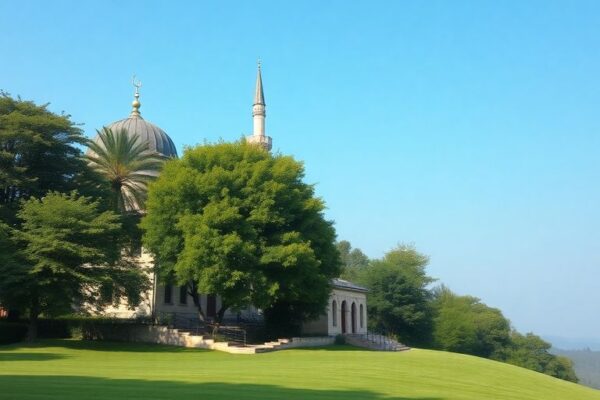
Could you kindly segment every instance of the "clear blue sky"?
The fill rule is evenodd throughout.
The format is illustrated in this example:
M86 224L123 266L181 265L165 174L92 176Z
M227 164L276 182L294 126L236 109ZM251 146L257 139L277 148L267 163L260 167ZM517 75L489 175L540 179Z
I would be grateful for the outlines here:
M459 293L474 295L501 309L519 330L547 335L599 338L600 326L600 3L596 1L349 2L345 1L285 2L242 1L238 2L6 1L0 3L0 88L38 103L51 102L51 110L68 112L91 135L103 125L128 115L132 98L131 75L135 72L142 81L142 115L168 132L179 148L216 139L234 140L251 131L251 106L257 56L262 58L267 110L267 133L273 137L276 149L306 162L307 177L328 204L327 216L335 221L339 236L376 258L400 242L411 243L431 258L429 273Z

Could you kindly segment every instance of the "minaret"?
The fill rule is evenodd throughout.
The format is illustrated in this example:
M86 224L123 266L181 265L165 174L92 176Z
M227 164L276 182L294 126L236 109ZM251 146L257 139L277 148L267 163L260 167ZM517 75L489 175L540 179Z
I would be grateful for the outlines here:
M272 146L272 141L271 137L265 135L265 129L266 107L263 90L261 72L261 64L258 60L258 67L255 92L253 108L253 134L247 137L247 142L258 144L267 150L271 150Z

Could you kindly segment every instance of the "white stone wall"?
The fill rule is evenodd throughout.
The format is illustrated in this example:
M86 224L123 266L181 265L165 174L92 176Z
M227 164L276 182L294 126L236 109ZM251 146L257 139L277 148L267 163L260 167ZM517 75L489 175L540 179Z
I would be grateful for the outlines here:
M361 334L367 332L367 306L366 293L362 292L344 289L334 288L330 297L327 310L328 322L328 335L335 335L343 333L342 324L342 305L345 300L346 303L345 320L346 328L344 333L356 333ZM355 304L355 330L352 329L352 304ZM362 321L362 325L360 314L361 304L363 314ZM335 301L336 311L332 309Z
M349 289L334 288L329 299L326 313L319 318L315 320L304 323L302 329L302 334L316 334L334 336L343 333L342 324L342 303L346 301L346 319L345 317L346 328L344 333L350 334L352 333L363 334L367 332L367 324L366 293ZM352 329L352 304L355 304L355 330ZM360 314L362 305L362 325ZM334 301L336 310L333 310ZM336 320L334 323L334 316Z
M110 317L121 318L149 317L152 315L154 288L152 287L154 283L153 272L152 272L154 260L150 253L146 252L142 249L140 257L136 257L135 261L146 273L151 282L151 286L146 292L142 293L142 301L137 307L133 308L130 307L125 299L121 299L118 305L111 305L104 308L99 314ZM86 307L88 311L93 312L90 307Z

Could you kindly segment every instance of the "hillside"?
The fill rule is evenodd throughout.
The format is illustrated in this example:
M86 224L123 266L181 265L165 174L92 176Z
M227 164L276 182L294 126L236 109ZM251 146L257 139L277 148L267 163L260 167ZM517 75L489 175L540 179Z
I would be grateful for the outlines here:
M552 349L552 353L570 358L573 362L576 373L582 384L599 389L600 389L600 351L582 350L570 350Z
M370 352L350 347L292 350L249 356L244 356L208 351L158 346L70 341L47 341L33 346L17 345L0 347L0 399L22 400L27 399L177 399L190 398L223 399L303 399L332 399L459 400L477 400L496 399L529 400L554 399L600 400L599 391L513 366L470 356L418 349L397 353Z

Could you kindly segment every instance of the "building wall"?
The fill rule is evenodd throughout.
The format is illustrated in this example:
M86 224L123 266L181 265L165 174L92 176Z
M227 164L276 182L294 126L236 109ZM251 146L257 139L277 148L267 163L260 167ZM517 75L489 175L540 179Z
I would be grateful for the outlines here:
M356 333L361 334L367 332L367 300L365 292L346 288L333 287L328 303L326 313L316 320L305 323L302 328L302 334L335 336L342 333L342 312L343 302L346 302L345 320L346 326L345 334ZM197 318L197 309L191 296L187 295L185 302L181 302L179 287L172 284L171 302L165 302L165 285L153 283L152 287L142 296L143 300L139 306L131 309L124 300L117 306L106 307L101 314L121 318L149 317L153 315L159 318L166 317L170 314L175 313L193 319ZM143 251L138 259L141 268L146 270L150 279L155 280L152 273L153 257L147 252ZM259 315L259 311L254 307L249 307L238 314L243 318L254 319ZM225 315L225 320L236 320L238 313L228 309ZM207 308L207 295L200 295L202 309L206 314ZM352 304L355 304L355 330L352 329ZM221 300L217 295L216 302L216 312L221 306ZM335 301L335 312L333 307Z
M302 326L302 334L309 335L329 335L328 330L328 322L329 314L327 313L315 320L305 322Z
M140 256L136 257L135 261L145 272L151 283L151 287L146 292L142 293L142 301L137 307L131 308L125 299L120 300L119 304L105 307L99 314L106 316L120 318L126 318L149 317L152 315L154 288L153 289L154 279L152 270L154 261L152 256L147 252L142 250ZM94 312L90 307L86 307L87 311Z
M141 254L135 261L146 271L151 282L151 286L146 292L142 294L142 301L139 306L132 308L128 305L125 299L121 299L119 304L105 307L99 314L110 317L123 318L150 317L153 315L158 318L165 317L169 314L175 313L192 318L197 318L197 309L191 296L187 295L185 302L182 302L180 296L180 288L176 285L171 285L171 302L165 302L165 285L156 283L153 271L154 261L152 255L142 249ZM250 307L240 312L240 316L247 318L253 318L258 314L258 310L254 307ZM207 309L207 295L201 295L200 300L203 311L206 313ZM239 313L228 310L225 315L225 319L235 319ZM216 302L216 312L221 306L221 300L217 295ZM92 312L92 308L88 308L88 311Z

